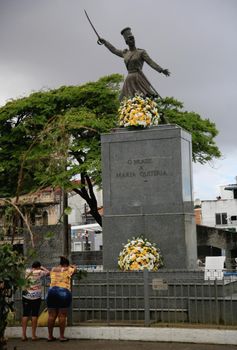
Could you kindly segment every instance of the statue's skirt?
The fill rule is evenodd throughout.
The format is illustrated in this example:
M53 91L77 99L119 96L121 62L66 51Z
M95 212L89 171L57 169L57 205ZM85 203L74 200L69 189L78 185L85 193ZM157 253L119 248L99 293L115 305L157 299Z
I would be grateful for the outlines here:
M121 101L124 97L129 98L130 98L138 94L151 97L157 96L157 93L153 88L145 76L142 71L138 71L134 72L129 72L125 80L123 85L121 94L120 99Z

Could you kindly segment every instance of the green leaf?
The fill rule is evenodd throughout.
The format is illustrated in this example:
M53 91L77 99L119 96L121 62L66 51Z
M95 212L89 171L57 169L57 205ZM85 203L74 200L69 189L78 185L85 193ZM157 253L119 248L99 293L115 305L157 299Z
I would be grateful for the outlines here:
M69 215L72 213L72 208L71 207L67 207L66 209L65 207L64 214Z
M46 231L48 232L44 233L44 238L45 240L49 240L53 238L55 234L53 233L55 232Z

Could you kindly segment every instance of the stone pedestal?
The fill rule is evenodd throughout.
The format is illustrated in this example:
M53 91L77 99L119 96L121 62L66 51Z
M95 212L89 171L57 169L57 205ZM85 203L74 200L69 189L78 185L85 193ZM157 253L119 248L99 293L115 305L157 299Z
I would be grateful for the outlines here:
M164 260L165 268L196 268L197 251L196 240L196 227L194 217L192 190L192 158L191 135L178 126L172 125L164 125L144 130L137 130L117 129L112 133L102 135L102 168L104 212L103 223L103 260L104 268L111 269L117 269L117 259L123 245L131 238L141 235L156 243L161 250Z

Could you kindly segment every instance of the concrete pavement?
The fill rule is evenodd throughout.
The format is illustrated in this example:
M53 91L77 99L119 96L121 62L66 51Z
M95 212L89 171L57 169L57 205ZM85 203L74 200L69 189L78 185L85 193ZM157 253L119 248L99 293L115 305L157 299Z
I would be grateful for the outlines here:
M65 336L71 339L74 339L80 342L83 341L90 341L94 342L99 341L113 341L117 342L124 341L155 342L153 343L161 342L178 343L215 344L227 346L228 345L237 345L237 331L236 327L230 329L226 328L219 329L202 327L204 328L162 327L132 327L122 326L124 327L116 326L76 326L70 327L69 325L66 329ZM22 331L20 327L7 327L5 334L5 336L11 339L15 338L20 340ZM48 332L47 327L38 327L37 332L38 337L42 339L47 339ZM55 326L54 336L58 338L59 336L59 328ZM31 338L31 331L29 326L27 332L28 337Z
M139 349L140 350L237 350L237 346L233 345L205 344L178 343L162 342L156 342L128 341L121 341L99 340L85 340L71 339L67 342L63 342L63 343L58 340L54 342L49 342L45 339L40 339L36 341L28 340L27 342L23 342L19 339L15 338L16 339L8 339L8 350L13 350L15 346L17 350L80 350L78 349L85 350L135 350Z

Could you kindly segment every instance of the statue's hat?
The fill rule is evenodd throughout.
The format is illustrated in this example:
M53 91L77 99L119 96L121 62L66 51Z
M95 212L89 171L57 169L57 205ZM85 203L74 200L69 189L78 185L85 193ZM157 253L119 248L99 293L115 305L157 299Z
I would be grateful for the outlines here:
M125 40L126 41L128 37L134 36L133 35L131 31L131 28L129 27L124 28L121 32L121 33L123 36Z

